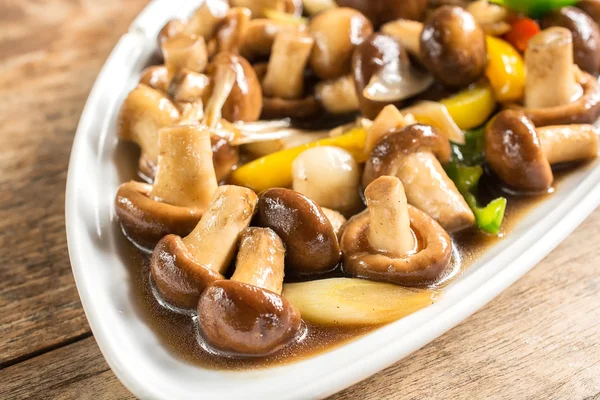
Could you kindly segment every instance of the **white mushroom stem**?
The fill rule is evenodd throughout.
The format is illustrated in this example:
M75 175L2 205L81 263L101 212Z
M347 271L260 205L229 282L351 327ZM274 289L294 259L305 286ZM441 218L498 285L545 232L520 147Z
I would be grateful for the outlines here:
M193 102L182 103L180 106L181 110L181 117L177 124L178 125L189 125L196 124L203 119L204 115L204 110L202 101L199 98L197 101Z
M222 274L226 271L233 258L241 232L249 225L257 202L257 196L252 190L237 186L225 185L217 188L208 208L195 228L189 235L182 239L195 261Z
M165 128L160 130L158 142L160 151L156 175L151 194L155 198L163 202L179 206L194 208L202 210L206 209L217 187L217 182L213 162L210 137L210 130L200 125Z
M366 137L365 150L366 154L370 154L370 153L376 145L379 140L395 130L400 129L415 123L414 118L408 114L404 115L393 105L388 105L382 109L373 122L373 123L367 130Z
M210 87L210 80L207 75L185 70L176 75L170 84L169 93L175 102L194 102L205 98Z
M195 72L202 72L206 67L208 60L206 45L204 39L195 35L191 36L182 34L165 39L162 44L162 50L165 60L165 64L167 68L169 82L181 69L186 69Z
M222 25L217 34L218 51L229 51L237 53L245 39L252 13L249 9L242 7L237 7L230 9Z
M550 126L538 128L536 130L541 143L542 150L550 164L578 161L588 159L595 158L598 153L598 139L596 130L593 125L583 125L576 125Z
M215 74L212 93L207 103L205 111L205 124L212 128L216 127L221 119L223 106L227 100L236 81L236 72L231 66L219 65Z
M274 231L269 228L258 228L252 227L245 230L242 235L239 246L235 271L230 280L257 286L281 295L284 276L284 269L285 249L282 240Z
M582 88L576 81L573 65L573 40L571 32L567 28L553 27L542 31L529 40L525 56L525 61L527 72L524 104L526 108L540 108L553 107L571 103L582 95Z
M403 183L409 203L426 212L433 218L438 221L443 228L449 232L460 230L474 223L474 215L453 182L447 175L437 158L431 152L417 152L408 154L404 157L396 175Z
M325 109L327 111L332 114L340 114L353 112L359 110L359 100L356 92L353 75L345 75L339 78L331 80L319 82L315 88L315 94Z
M420 38L423 28L422 22L401 19L384 24L381 28L381 32L394 38L399 41L408 52L415 57L420 58Z
M189 19L184 29L185 33L201 36L206 40L211 39L215 34L218 28L225 18L229 9L229 5L227 0L205 0Z
M325 207L321 207L323 212L331 224L335 233L338 238L340 237L342 227L347 222L346 218L342 214L337 211Z
M455 143L461 144L465 143L464 133L458 126L450 115L446 106L442 103L430 101L422 101L410 107L399 110L403 115L410 114L415 118L417 122L433 126L437 128L451 141Z
M396 256L416 251L416 239L411 229L406 196L403 185L397 177L381 176L369 184L365 190L365 194L369 216L368 242L376 250Z
M285 99L294 99L299 98L303 95L304 89L304 72L313 47L314 41L310 36L300 33L290 33L282 32L277 35L274 42L265 77L262 82L262 86L264 95L270 97L277 97Z

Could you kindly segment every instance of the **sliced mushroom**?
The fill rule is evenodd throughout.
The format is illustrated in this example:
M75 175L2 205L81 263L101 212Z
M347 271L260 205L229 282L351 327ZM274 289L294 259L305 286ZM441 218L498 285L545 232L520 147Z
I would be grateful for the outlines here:
M222 117L231 122L242 121L254 121L258 120L261 113L262 105L262 90L258 79L255 72L250 64L241 56L230 53L221 52L213 58L208 69L208 74L213 82L213 93L218 92L227 92L227 85L221 87L223 80L229 81L230 70L234 72L234 81L222 108Z
M313 47L314 41L311 37L305 34L297 33L279 33L275 39L273 46L266 73L262 81L262 87L264 95L268 97L278 97L284 99L296 99L301 98L304 94L304 72Z
M348 216L355 214L362 205L359 190L361 171L358 165L350 153L338 147L326 146L320 146L304 150L294 161L292 165L293 183L293 189L309 198L322 207L330 208Z
M365 190L365 196L367 200L367 210L348 221L341 238L341 244L344 256L344 272L350 275L374 280L409 286L422 286L431 284L437 281L449 265L452 251L452 243L450 237L438 223L422 211L407 204L402 184L398 178L389 176L382 176L373 181Z
M182 34L165 39L162 44L162 52L164 56L168 74L169 82L177 73L183 69L189 70L195 72L203 72L208 62L208 58L206 46L204 38L196 36L191 36Z
M395 0L336 0L337 4L343 7L350 7L358 10L367 16L376 27L383 23L401 18L419 21L424 18L426 9L428 4L428 0L405 0L401 1Z
M286 247L286 267L291 275L310 275L328 272L335 268L341 256L339 246L335 232L330 222L317 204L305 196L290 189L278 188L265 190L260 196L257 208L256 222L258 226L271 228L281 237Z
M449 232L454 232L472 226L475 221L474 215L453 182L449 178L439 162L445 163L450 160L450 145L446 138L435 128L425 125L415 124L389 134L379 141L373 150L364 170L363 179L363 188L382 175L397 176L403 183L409 203L427 213Z
M421 55L420 37L423 30L423 23L417 21L402 19L400 19L395 21L389 22L381 27L381 32L386 35L390 36L397 40L408 53L415 58L420 59Z
M461 130L453 119L445 105L439 102L427 101L422 101L399 111L404 115L409 114L413 116L415 120L421 123L433 126L437 128L445 135L447 139L455 143L462 144L466 143L463 130Z
M485 34L479 25L470 13L459 7L444 6L437 9L424 25L420 38L420 59L431 73L442 83L451 87L460 87L468 85L476 81L483 76L487 65L487 51Z
M288 132L288 135L276 139L264 141L258 141L253 143L249 143L242 146L243 151L250 154L255 158L262 157L269 154L286 149L299 146L311 142L329 137L329 131L325 130L319 131L307 131L291 128L293 129L283 129L277 132L279 134Z
M216 35L218 51L223 52L227 52L238 53L247 35L248 26L252 14L251 10L245 7L234 7L229 10Z
M291 33L302 32L306 30L306 26L288 23L265 18L252 19L248 24L247 31L240 49L240 54L247 59L251 61L260 58L264 58L269 56L274 42L278 34L283 33Z
M249 224L253 214L257 199L256 194L252 191L243 187L225 185L217 188L206 211L191 233L183 238L175 234L164 236L153 251L150 263L151 275L158 291L167 302L180 308L193 308L197 306L202 291L213 282L224 279L223 275L229 266L235 253L240 234Z
M373 27L367 18L359 12L350 8L334 8L315 15L311 20L308 28L315 41L315 45L310 60L311 68L320 79L334 79L351 72L351 59L354 48L362 43L373 31Z
M593 75L597 75L600 71L600 29L597 23L583 11L574 7L562 7L545 15L541 22L542 28L547 28L557 26L566 28L571 32L573 40L573 54L575 63L583 70Z
M142 84L140 84L129 94L123 103L120 110L117 123L117 134L120 139L135 142L141 149L143 158L150 160L155 164L158 158L158 132L160 128L172 126L179 120L180 115L179 111L165 93L156 90Z
M399 105L403 101L426 90L433 82L433 78L428 74L418 71L413 67L407 54L399 42L390 36L375 33L355 49L352 61L355 83L360 105L361 112L365 117L373 119L385 105L392 103Z
M521 110L537 126L554 125L574 123L594 123L600 115L600 86L594 77L584 72L579 71L573 64L573 54L572 35L568 29L559 27L553 27L540 32L529 41L525 56L525 60L527 71L524 105L512 104L507 107Z
M120 185L115 202L116 212L127 236L139 246L151 249L164 236L171 233L186 235L191 231L202 215L217 187L217 182L213 165L209 130L200 126L183 126L181 127L164 128L159 131L159 143L160 153L156 178L154 184L150 185L131 181Z
M159 65L155 66L151 66L144 69L141 73L139 83L160 91L164 93L167 93L169 86L169 80L167 67L164 65Z
M553 181L552 164L585 160L595 158L598 152L598 140L596 131L592 125L578 125L548 126L536 129L535 125L522 112L511 110L505 110L496 117L486 130L485 152L486 160L491 169L507 184L519 190L532 191L542 191L551 187Z
M247 356L264 356L274 353L292 342L301 331L301 314L286 299L281 296L284 273L284 257L285 251L282 241L272 230L264 228L248 228L242 235L235 271L230 281L217 281L207 288L201 297L198 306L198 322L201 334L208 345L213 348L231 354Z
M384 137L398 130L406 127L415 123L414 119L408 114L401 114L394 105L389 105L384 107L374 120L370 127L368 127L366 132L365 153L370 154L380 140Z
M188 34L192 34L203 37L207 41L214 37L218 29L226 17L229 10L229 4L227 0L204 0L200 6L187 21L184 31Z
M323 81L319 82L315 87L315 93L317 98L328 113L333 114L342 114L354 112L359 110L359 100L356 92L353 74L348 74L333 80Z

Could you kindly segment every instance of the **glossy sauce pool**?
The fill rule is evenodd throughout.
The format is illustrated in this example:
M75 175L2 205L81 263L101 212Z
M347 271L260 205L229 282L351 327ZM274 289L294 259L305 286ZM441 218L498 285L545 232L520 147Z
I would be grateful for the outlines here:
M132 291L131 295L138 312L155 333L162 345L177 357L190 363L213 369L244 370L266 367L299 360L341 345L378 328L379 327L322 327L306 324L306 332L302 339L272 356L259 358L230 358L213 354L204 348L197 329L195 312L187 314L176 312L159 301L155 295L150 279L148 255L140 252L122 235L119 245L120 255L128 267ZM488 175L483 175L478 198L482 203L499 196L507 197L508 201L501 234L497 236L486 235L475 229L466 230L452 236L455 249L460 256L460 262L453 258L453 265L448 270L447 277L443 279L443 284L432 289L439 292L456 278L489 248L502 239L529 210L552 194L521 195L517 196L502 190L498 181ZM116 153L115 160L119 166L128 165L120 169L122 181L135 178L136 173L132 168L130 159L136 159L131 146L120 143ZM568 167L555 172L554 190L560 185L561 178L576 167ZM339 271L331 276L342 276Z

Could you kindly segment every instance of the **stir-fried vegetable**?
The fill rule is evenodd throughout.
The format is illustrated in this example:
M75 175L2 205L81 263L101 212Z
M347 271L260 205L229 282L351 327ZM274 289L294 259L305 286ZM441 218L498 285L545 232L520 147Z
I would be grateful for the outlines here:
M474 128L481 125L487 120L494 110L496 106L494 94L490 85L486 83L478 83L448 98L439 101L446 106L449 113L460 128L465 130Z
M576 4L579 0L492 0L492 2L505 6L514 10L530 16L539 16L554 9L558 9L562 7L569 6Z
M489 36L487 37L488 63L486 70L486 75L489 80L494 92L496 99L501 102L517 101L523 98L525 85L525 69L523 60L520 54L510 44L503 40Z
M452 179L470 207L475 215L478 228L490 234L498 234L502 223L507 202L506 198L500 197L495 199L484 207L479 207L475 194L480 179L483 173L482 164L484 160L483 151L484 128L468 132L465 136L466 142L465 146L453 145L453 161L446 166L447 175Z
M306 149L319 146L333 146L342 148L350 152L357 162L364 162L366 157L364 151L366 136L365 130L361 128L355 128L340 136L322 139L284 150L259 158L244 165L232 172L230 181L234 184L249 187L257 192L274 187L287 187L291 186L293 178L292 173L292 164L296 157Z
M537 22L529 18L523 17L524 18L519 18L512 22L510 31L502 37L511 44L518 50L521 52L525 52L529 41L535 35L540 32L540 28ZM489 49L489 43L488 45L488 51Z

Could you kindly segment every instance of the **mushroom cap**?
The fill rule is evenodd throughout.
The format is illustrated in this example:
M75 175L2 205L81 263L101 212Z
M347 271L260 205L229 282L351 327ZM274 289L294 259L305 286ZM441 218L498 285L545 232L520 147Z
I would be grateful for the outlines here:
M385 65L396 59L406 63L410 62L406 51L397 40L390 36L379 33L374 33L359 45L355 48L352 59L352 67L357 95L359 99L359 107L362 115L373 120L385 106L389 104L388 102L381 102L368 99L363 95L363 90L369 83L373 75ZM402 108L402 102L395 102L396 107Z
M256 225L270 228L280 236L286 247L286 268L292 275L304 275L324 273L330 271L335 268L341 257L338 241L331 223L318 205L307 197L290 189L280 188L272 188L261 193L257 206Z
M216 349L224 352L247 356L264 356L279 350L297 337L301 329L301 315L284 297L268 290L244 283L224 280L215 282L204 291L198 304L198 322L201 333L207 344Z
M262 108L262 88L254 70L249 62L241 56L227 52L219 52L212 60L208 68L208 72L209 76L214 76L217 66L228 66L234 69L236 73L236 79L232 89L223 107L222 112L223 118L230 122L243 121L249 122L258 120L260 116Z
M160 240L153 251L150 263L151 276L161 296L169 303L181 308L191 309L197 306L200 297L205 288L215 281L225 279L221 274L195 261L179 235L169 234Z
M583 70L593 75L597 75L600 70L600 28L596 22L588 15L583 11L574 7L562 7L545 15L541 22L543 28L558 26L566 28L571 31L573 39L573 54L575 63Z
M575 6L581 9L587 14L598 24L600 24L600 0L580 0Z
M468 85L476 81L484 74L487 63L487 50L485 34L472 15L461 7L451 6L442 6L436 10L424 25L420 39L421 57L423 63L427 68L439 81L448 86L459 87Z
M442 163L449 162L451 157L451 150L449 142L441 132L436 128L428 125L418 124L414 124L407 127L392 132L379 141L372 151L370 157L365 166L362 183L364 188L374 180L383 175L388 175L395 176L400 167L402 162L403 154L424 151L432 152L438 159Z
M372 23L361 13L353 8L333 8L319 13L311 19L308 29L315 41L310 60L310 67L320 79L335 79L350 72L353 49L369 36L373 31Z
M156 201L150 198L152 186L148 184L134 181L130 181L122 184L118 189L115 201L115 210L124 231L129 240L141 247L151 250L161 238L171 233L183 236L188 235L194 228L203 214L203 210L177 206Z
M162 92L167 93L169 86L168 71L165 65L156 65L154 66L150 66L144 69L141 73L139 83L146 85L154 89L158 90Z
M541 108L525 108L523 105L514 103L506 105L506 108L522 111L537 127L553 125L584 124L594 124L600 116L600 85L596 79L591 75L581 70L578 81L584 92L578 99L571 103L553 107Z
M487 128L485 135L485 154L486 160L491 169L507 184L517 189L532 191L545 190L549 188L553 180L553 175L550 165L543 152L534 124L521 112L510 110L505 110L498 114Z
M395 0L336 0L337 4L342 7L348 7L356 9L363 13L376 27L386 22L398 19L406 19L418 21L422 20L425 14L429 0L405 0L401 1Z
M227 139L215 135L211 135L211 143L213 154L213 162L217 181L222 181L226 179L237 164L239 160L239 151L237 146L232 146Z
M391 257L384 253L378 252L371 247L368 240L369 214L367 210L355 216L348 221L341 237L341 245L344 256L344 272L353 276L374 280L409 286L421 286L428 285L437 282L451 261L452 243L448 234L434 219L415 207L408 205L411 228L418 242L417 252L398 257Z

